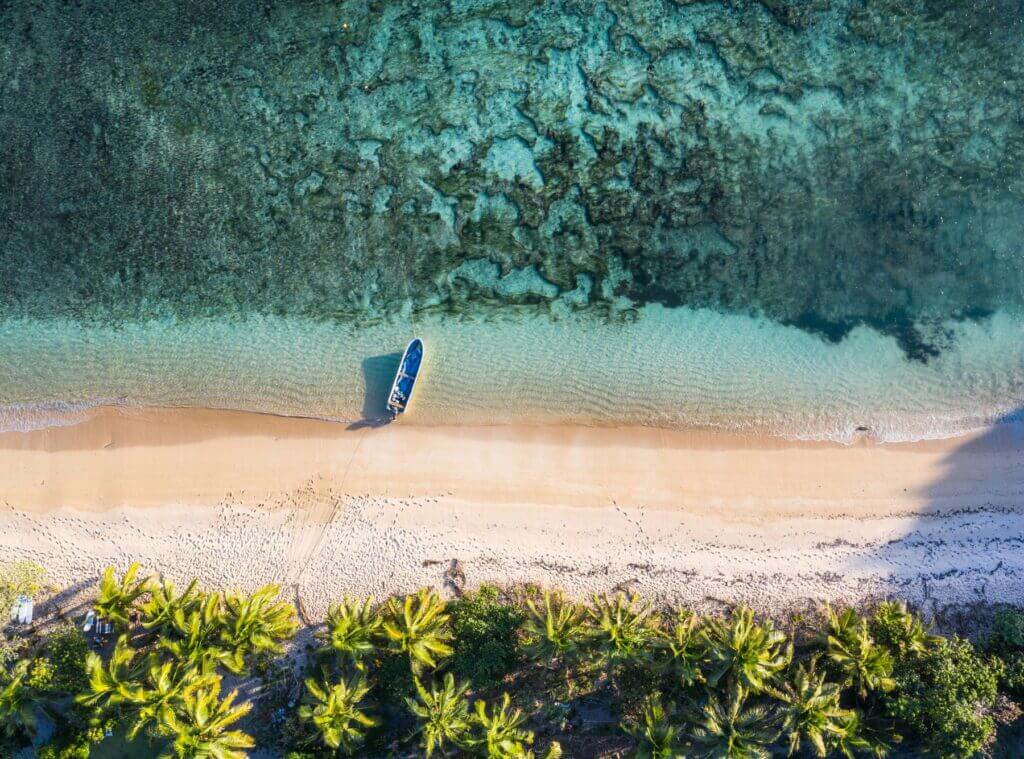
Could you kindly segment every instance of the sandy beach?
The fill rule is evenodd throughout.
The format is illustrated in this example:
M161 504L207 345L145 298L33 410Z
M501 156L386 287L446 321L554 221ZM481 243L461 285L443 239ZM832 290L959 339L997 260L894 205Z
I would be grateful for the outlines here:
M386 595L427 584L450 591L484 582L535 582L560 586L579 595L622 588L703 607L742 601L773 608L889 595L938 606L985 600L1024 602L1021 494L1024 490L1024 435L1012 425L945 441L879 445L865 439L851 446L642 428L494 427L424 427L403 423L354 430L329 422L224 411L103 408L78 425L0 435L0 543L6 556L32 558L45 566L60 586L88 585L106 565L142 561L146 569L180 579L197 575L210 585L249 587L276 580L294 590L312 619L344 593Z

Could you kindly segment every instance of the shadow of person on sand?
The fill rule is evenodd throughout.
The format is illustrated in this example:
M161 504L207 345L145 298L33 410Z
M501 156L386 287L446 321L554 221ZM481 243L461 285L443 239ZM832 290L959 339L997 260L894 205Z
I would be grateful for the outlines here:
M402 353L394 352L364 359L361 366L364 378L365 392L361 419L349 425L346 429L353 430L381 427L393 421L393 417L386 409L387 397L402 357Z

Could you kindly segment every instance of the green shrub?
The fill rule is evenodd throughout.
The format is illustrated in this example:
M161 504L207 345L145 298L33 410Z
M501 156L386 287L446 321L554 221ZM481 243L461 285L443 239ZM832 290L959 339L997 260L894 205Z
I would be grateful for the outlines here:
M451 667L458 679L469 679L477 689L497 686L516 664L518 657L517 632L524 619L523 612L517 607L500 601L498 588L485 584L475 593L464 596L449 606L453 631L455 638Z
M88 677L85 664L88 647L85 637L75 626L69 624L59 627L47 637L39 654L32 662L29 668L27 684L36 691L49 694L76 694L88 688Z
M88 645L84 635L76 626L68 624L58 628L48 636L45 648L45 655L51 666L52 676L49 690L53 692L72 694L85 690L88 685L88 677L85 664L88 651Z
M412 669L408 657L394 652L386 651L379 658L375 672L375 689L377 697L384 702L392 704L401 704L414 690Z
M87 759L90 755L91 746L104 741L107 730L113 729L116 723L114 718L97 719L89 709L75 705L61 712L60 719L56 721L56 729L51 739L38 750L37 759Z
M54 672L52 663L45 657L39 657L31 661L29 668L26 683L28 687L36 691L43 692L51 692L52 690Z
M1018 699L1024 698L1024 652L1014 652L1002 656L1004 666L1000 683L1001 689L1010 695Z
M886 698L888 711L891 715L918 732L922 744L932 753L942 757L970 757L986 745L994 735L995 723L991 714L996 700L998 683L1004 667L999 660L979 655L969 641L955 637L918 656L909 656L898 661L894 673L897 688Z
M1019 610L1010 608L1005 608L1000 610L994 615L992 634L990 645L996 650L1002 652L1009 652L1024 649L1024 613Z

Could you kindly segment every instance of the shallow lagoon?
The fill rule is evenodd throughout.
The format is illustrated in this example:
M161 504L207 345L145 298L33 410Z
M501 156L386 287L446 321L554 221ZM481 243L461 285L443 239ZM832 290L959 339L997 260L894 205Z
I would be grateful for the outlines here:
M948 436L1004 418L1024 391L1024 319L999 312L983 322L949 322L947 349L927 362L908 361L895 339L861 326L836 345L801 330L745 316L649 306L615 323L582 312L561 318L515 313L489 318L425 317L355 326L272 317L253 317L243 321L203 320L150 322L113 327L89 326L53 320L0 323L0 381L3 425L22 429L76 421L90 404L115 403L169 406L196 405L374 422L383 415L386 392L408 335L417 334L426 340L426 359L406 423L431 424L550 423L635 424L716 429L816 439L850 440L865 432L882 441Z

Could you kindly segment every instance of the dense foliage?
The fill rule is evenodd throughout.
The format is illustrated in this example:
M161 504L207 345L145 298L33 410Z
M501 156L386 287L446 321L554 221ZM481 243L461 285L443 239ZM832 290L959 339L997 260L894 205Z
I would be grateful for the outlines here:
M451 661L451 668L455 675L473 682L478 687L492 687L498 685L518 662L518 632L524 620L524 613L518 606L501 602L497 588L485 585L475 593L464 596L450 605L454 638L454 649Z
M938 756L970 756L982 748L988 741L995 727L992 711L998 694L998 682L1003 666L999 660L979 655L969 641L958 638L942 641L925 652L901 659L896 671L896 695L886 700L889 711L902 722L913 727L923 744Z
M294 608L271 585L249 594L204 591L194 582L180 590L167 580L141 577L137 566L121 575L109 570L102 578L94 610L117 627L110 639L84 636L77 625L56 625L44 636L24 643L0 676L0 727L6 752L30 741L44 719L57 725L52 738L35 753L47 759L88 759L93 745L112 733L153 746L155 755L185 759L244 757L252 746L272 748L293 759L345 756L450 756L512 759L567 756L714 757L737 759L775 756L883 757L895 751L942 757L975 757L993 742L998 724L1014 714L1007 699L1024 691L1024 614L1007 608L996 613L991 633L979 647L962 637L939 637L901 603L883 602L868 613L827 609L817 623L792 618L783 626L741 606L722 616L702 617L685 610L662 609L625 594L595 597L589 605L531 587L504 592L487 585L450 603L431 590L382 601L344 598L329 613L312 646L284 648L299 629Z

